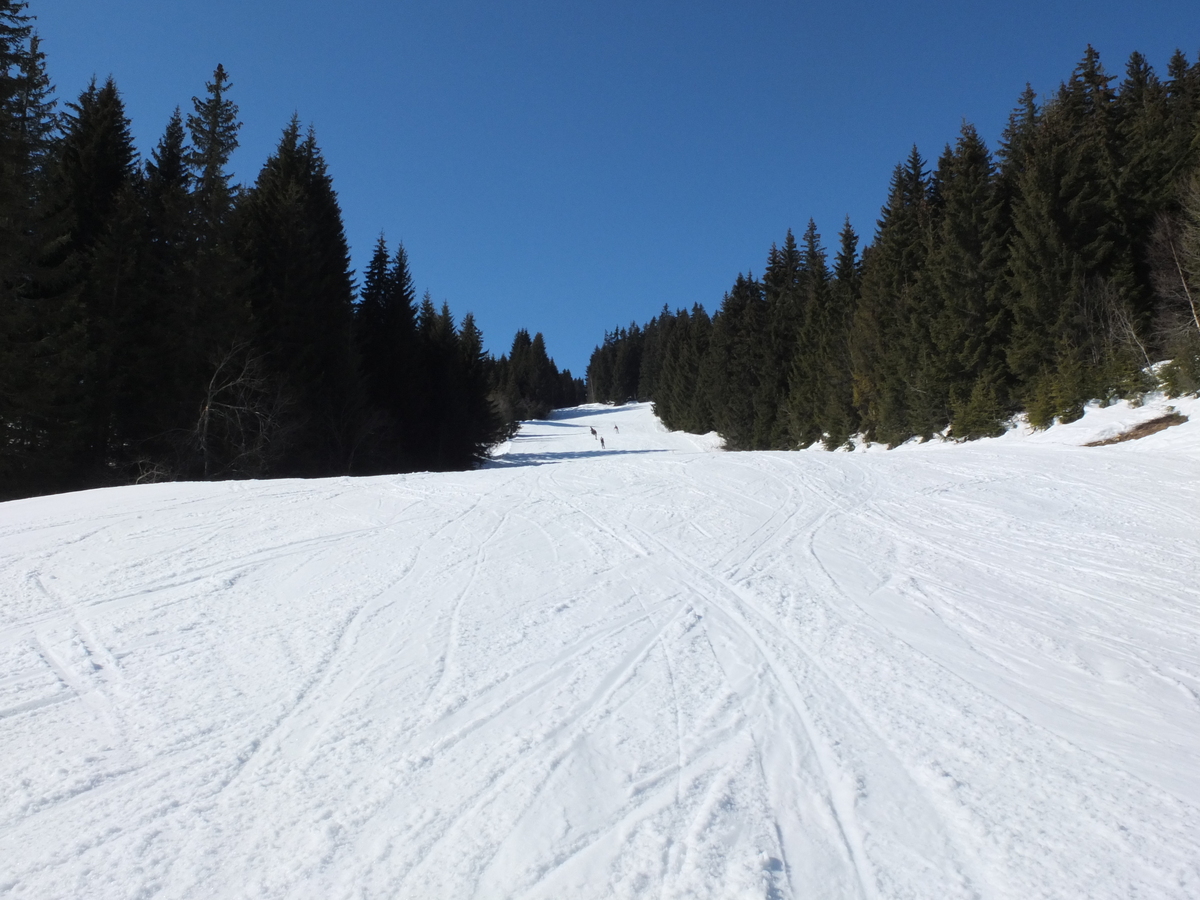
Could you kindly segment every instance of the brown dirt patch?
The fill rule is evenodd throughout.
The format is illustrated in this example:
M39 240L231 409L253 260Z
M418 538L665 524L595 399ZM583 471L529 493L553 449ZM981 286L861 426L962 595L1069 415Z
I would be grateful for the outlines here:
M1188 417L1179 413L1171 413L1142 423L1127 431L1106 439L1090 442L1084 446L1091 447L1106 446L1143 438L1188 421Z

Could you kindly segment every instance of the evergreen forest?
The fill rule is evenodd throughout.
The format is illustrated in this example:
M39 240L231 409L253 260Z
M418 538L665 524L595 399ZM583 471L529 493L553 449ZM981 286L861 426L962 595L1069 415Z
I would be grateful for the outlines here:
M969 123L932 164L915 149L895 168L874 236L860 253L858 235L847 219L831 254L811 220L798 242L791 231L769 250L762 276L740 275L711 316L700 304L611 331L593 352L586 375L591 402L654 401L655 412L670 428L700 433L717 430L731 449L792 449L820 443L829 450L852 444L854 436L894 446L914 437L968 439L999 434L1012 414L1024 411L1035 428L1080 417L1086 401L1133 397L1160 385L1174 396L1200 389L1200 66L1176 51L1162 79L1140 53L1131 54L1121 80L1107 73L1091 46L1068 80L1046 99L1025 88L993 154Z
M136 150L119 90L111 79L89 83L75 99L59 106L26 0L0 0L0 499L140 481L385 473L466 468L478 463L493 445L514 433L516 421L583 400L583 382L553 365L541 336L518 331L508 355L493 359L471 314L457 322L446 304L417 298L405 248L379 240L360 285L356 283L336 192L315 134L293 118L252 184L233 184L230 167L240 128L229 75L220 65L186 112L177 110L147 158Z

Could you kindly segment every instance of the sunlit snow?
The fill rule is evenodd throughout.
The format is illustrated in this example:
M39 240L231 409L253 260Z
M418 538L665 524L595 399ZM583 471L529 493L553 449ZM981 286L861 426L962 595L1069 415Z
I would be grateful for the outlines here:
M23 898L707 898L1195 898L1200 896L1200 402L1155 400L1143 408L1093 406L1079 423L964 445L931 442L890 452L719 453L716 439L665 432L648 406L584 407L527 425L486 469L456 474L129 487L0 504L0 895ZM1095 449L1080 446L1161 414L1171 402L1191 421L1141 440Z

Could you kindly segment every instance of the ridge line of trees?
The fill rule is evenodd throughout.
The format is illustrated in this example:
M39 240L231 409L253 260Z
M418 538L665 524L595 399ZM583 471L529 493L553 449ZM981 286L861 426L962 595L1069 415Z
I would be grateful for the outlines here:
M1017 102L994 156L969 123L931 168L916 148L895 168L873 239L859 254L859 238L847 219L832 263L812 220L798 243L789 230L781 246L771 246L762 279L740 274L711 317L699 304L609 332L590 358L587 395L592 402L651 400L667 427L695 432L719 431L731 449L788 449L820 443L832 450L858 436L892 445L945 432L960 440L999 434L1010 415L1024 410L1037 428L1078 417L1089 399L1131 396L1153 386L1146 372L1156 360L1171 360L1156 373L1172 394L1195 392L1200 386L1200 67L1177 50L1162 81L1141 53L1132 53L1119 86L1090 46L1068 81L1042 103L1028 85Z
M583 382L556 368L540 335L518 332L510 355L495 359L483 350L483 337L470 314L457 323L446 304L437 309L428 293L418 303L403 245L391 253L381 236L358 292L338 199L315 133L293 117L252 185L233 184L229 165L241 126L229 76L220 65L186 114L177 108L149 157L143 160L134 145L122 98L112 78L91 84L60 112L26 0L0 0L0 499L147 480L368 474L471 467L516 429L516 421L582 400Z

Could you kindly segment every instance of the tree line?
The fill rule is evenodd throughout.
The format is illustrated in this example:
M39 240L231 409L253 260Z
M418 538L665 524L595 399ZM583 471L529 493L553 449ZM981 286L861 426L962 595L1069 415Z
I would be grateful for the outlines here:
M472 316L456 322L446 303L436 307L428 293L418 302L403 245L390 252L382 236L358 291L333 181L313 132L293 117L252 185L234 185L229 167L241 126L228 75L220 65L186 116L178 108L148 158L138 156L120 93L112 79L92 83L60 111L26 0L0 0L0 498L147 480L383 473L470 467L515 429L516 420L580 402L584 383L555 368L540 335L518 332L510 355L493 359Z
M1089 399L1132 396L1162 382L1173 395L1200 389L1200 66L1176 51L1162 80L1139 52L1131 55L1119 85L1090 46L1069 79L1043 101L1027 86L993 155L969 123L931 167L916 149L895 168L874 236L863 251L848 219L839 233L832 261L812 220L798 242L790 230L780 246L771 246L762 278L740 274L711 317L699 304L609 332L592 354L587 373L590 401L654 400L655 411L669 427L701 433L716 429L735 449L787 449L821 443L829 450L844 446L856 435L893 445L942 433L964 440L1000 433L1011 415L1024 410L1035 428L1079 417Z

